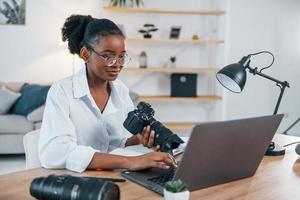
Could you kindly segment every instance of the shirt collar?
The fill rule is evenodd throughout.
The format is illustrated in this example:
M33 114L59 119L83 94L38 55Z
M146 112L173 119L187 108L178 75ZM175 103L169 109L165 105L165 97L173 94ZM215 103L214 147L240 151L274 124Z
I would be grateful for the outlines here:
M86 66L84 66L80 71L73 76L73 94L75 98L80 98L89 94L89 87L88 87Z
M87 68L85 65L82 69L73 76L73 92L74 98L80 98L84 96L88 96L90 95L90 91L88 86L87 75ZM115 105L122 105L122 99L119 94L116 87L115 82L116 81L111 81L109 82L111 89L111 95L113 95L113 98Z

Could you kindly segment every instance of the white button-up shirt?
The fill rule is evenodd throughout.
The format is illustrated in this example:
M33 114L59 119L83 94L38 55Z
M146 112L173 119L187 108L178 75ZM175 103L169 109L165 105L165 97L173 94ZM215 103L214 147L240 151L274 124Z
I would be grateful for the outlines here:
M124 147L126 140L132 135L122 125L127 116L128 112L132 111L134 107L129 95L129 90L121 81L117 80L109 82L111 89L111 93L109 99L103 112L100 111L90 93L87 80L86 66L75 75L64 79L52 85L48 93L40 135L39 144L39 155L42 166L46 168L66 168L73 171L80 172L84 171L89 164L95 152L108 152L118 147Z

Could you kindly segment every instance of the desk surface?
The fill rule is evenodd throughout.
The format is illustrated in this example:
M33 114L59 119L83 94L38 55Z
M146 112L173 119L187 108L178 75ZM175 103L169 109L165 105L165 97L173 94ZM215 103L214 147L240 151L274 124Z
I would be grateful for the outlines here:
M294 151L295 144L287 148L284 156L269 157L265 156L254 176L249 178L244 179L195 191L191 193L191 199L214 199L218 200L231 199L249 199L253 200L258 199L300 199L300 158ZM35 199L30 196L29 189L30 183L35 177L44 176L51 174L70 174L78 176L111 177L119 178L120 177L119 173L114 171L87 171L81 174L75 173L65 170L48 170L40 168L28 170L4 175L0 176L0 199L7 199L11 200L16 199ZM148 200L163 199L161 196L129 181L124 182L126 183L119 183L121 191L121 199L123 200L129 199ZM280 135L276 135L274 140L278 144L282 145L300 140L300 138Z

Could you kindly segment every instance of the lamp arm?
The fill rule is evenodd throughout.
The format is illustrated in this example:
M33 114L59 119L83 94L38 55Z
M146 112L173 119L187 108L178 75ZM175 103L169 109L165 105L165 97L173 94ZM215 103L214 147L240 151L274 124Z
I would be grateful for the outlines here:
M251 74L256 75L256 74L260 76L270 80L277 83L275 84L280 87L280 91L281 90L276 104L275 109L273 113L274 115L277 114L278 109L283 95L284 91L286 87L290 87L289 83L286 81L279 81L279 80L272 77L261 72L256 69L258 68L251 68L249 65L249 61L246 66L246 67L249 71Z
M280 88L281 91L280 92L276 105L274 110L273 115L276 115L281 101L283 95L286 85L281 86L277 84Z
M297 124L300 120L300 118L298 118L295 122L288 127L282 134L285 134L286 135L289 130Z

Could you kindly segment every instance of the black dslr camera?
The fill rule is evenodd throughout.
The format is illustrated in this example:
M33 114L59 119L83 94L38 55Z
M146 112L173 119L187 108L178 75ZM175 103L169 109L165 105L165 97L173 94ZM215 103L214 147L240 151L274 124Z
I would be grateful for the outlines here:
M184 141L170 130L171 129L166 128L162 123L153 118L154 114L154 110L152 109L151 105L145 102L141 102L137 105L137 109L133 111L129 112L127 117L123 124L124 127L130 132L135 135L139 133L142 133L144 127L148 125L150 125L150 129L155 131L154 145L160 145L160 151L164 152L168 152L172 155L172 150L176 148L182 143L184 143Z
M40 200L101 200L120 200L120 191L118 185L100 178L88 177L76 177L68 175L57 176L55 175L50 175L47 177L41 177L35 178L32 182L30 186L30 194L34 197Z

